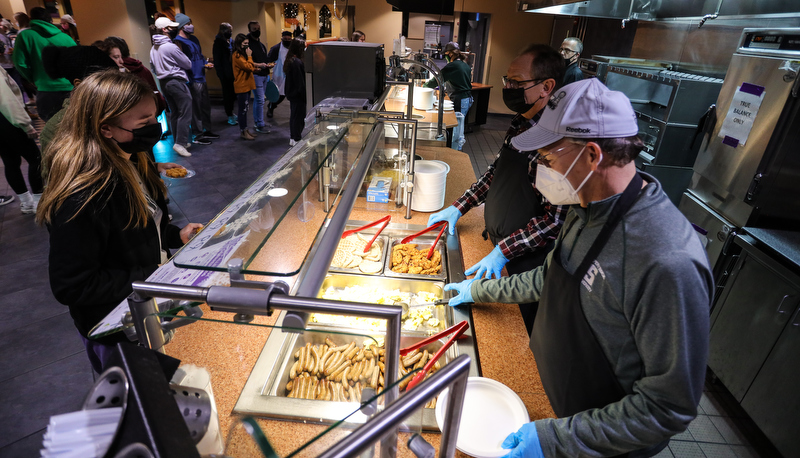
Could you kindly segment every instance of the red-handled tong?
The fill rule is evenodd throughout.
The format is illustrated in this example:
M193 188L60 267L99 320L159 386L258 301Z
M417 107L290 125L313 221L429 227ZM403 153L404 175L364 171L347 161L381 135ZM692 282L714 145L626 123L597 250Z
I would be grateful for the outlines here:
M387 216L363 226L355 229L344 231L342 234L342 239L343 239L360 231L371 227L381 223L384 223L372 238L366 245L363 252L367 253L372 245L372 244L386 227L389 223L391 219L391 215L387 215Z
M421 235L437 228L441 227L441 228L436 238L430 248L426 257L427 259L431 258L436 246L438 242L442 236L447 226L447 221L441 221L432 225L421 231L406 237L401 240L401 244L406 244L415 238Z
M413 345L400 350L400 356L404 356L413 351L438 340L446 335L453 334L448 340L434 355L426 364L422 370L414 376L407 386L406 390L410 390L424 379L428 372L435 363L447 350L469 327L469 322L465 320L441 332L419 342Z

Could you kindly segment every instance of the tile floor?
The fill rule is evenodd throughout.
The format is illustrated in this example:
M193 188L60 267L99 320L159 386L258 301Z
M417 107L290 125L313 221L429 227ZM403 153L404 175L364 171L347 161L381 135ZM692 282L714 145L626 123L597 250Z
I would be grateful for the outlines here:
M93 381L93 375L81 342L66 308L54 300L49 288L47 269L48 237L46 229L35 225L32 215L21 215L17 201L0 208L0 384L0 458L38 457L44 430L50 416L79 409ZM184 158L175 155L165 141L158 145L156 155L158 160L177 162L198 172L194 178L172 184L169 189L173 222L179 226L189 221L204 222L212 217L285 152L288 146L288 102L279 106L272 121L275 126L271 134L261 135L253 142L238 141L238 128L224 124L225 115L218 101L212 101L213 130L223 136L211 146L192 145L192 157ZM706 457L771 458L779 455L725 391L716 384L709 382L700 405L700 414L684 433L676 437L658 457ZM490 115L488 123L468 134L464 151L471 155L476 176L483 173L498 151L510 117ZM0 173L0 195L13 193Z

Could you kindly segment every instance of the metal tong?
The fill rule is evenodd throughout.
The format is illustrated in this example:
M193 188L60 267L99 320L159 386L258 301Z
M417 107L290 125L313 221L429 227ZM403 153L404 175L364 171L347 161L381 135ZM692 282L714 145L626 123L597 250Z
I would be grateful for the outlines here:
M413 377L407 386L406 390L409 390L424 380L425 376L435 363L447 350L469 327L469 322L465 320L441 332L423 340L413 345L400 350L400 356L404 356L413 351L438 340L443 337L452 333L453 334L448 340L434 355L426 364L422 370Z
M391 214L384 217L361 227L355 229L344 231L342 234L342 239L343 239L360 231L374 226L383 222L384 223L368 243L366 244L363 252L367 253L374 242L380 234L388 225L391 219Z
M436 246L436 245L442 236L447 226L447 221L440 221L428 227L423 230L411 235L406 237L401 240L401 244L406 244L415 238L421 235L437 228L441 227L440 231L431 246L426 257L427 259L431 258Z

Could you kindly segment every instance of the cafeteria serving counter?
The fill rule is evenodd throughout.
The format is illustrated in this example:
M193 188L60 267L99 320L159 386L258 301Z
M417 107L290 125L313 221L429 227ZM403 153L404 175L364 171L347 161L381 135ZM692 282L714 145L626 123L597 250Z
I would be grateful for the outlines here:
M319 343L325 340L318 332L331 332L331 327L309 325L302 335L279 329L285 313L255 317L250 323L232 323L230 313L215 311L203 303L204 319L179 329L164 349L168 355L209 370L223 438L228 441L228 456L257 456L255 444L237 425L240 411L257 415L258 424L279 456L315 456L352 431L351 423L359 423L358 415L329 429L333 420L343 419L355 410L349 403L328 403L277 396L286 386L286 364L300 343ZM211 223L194 239L199 243L226 243L232 248L228 253L244 260L243 270L246 280L284 281L296 292L309 280L308 270L319 257L319 243L341 204L341 190L346 188L363 145L377 132L370 123L353 123L342 129L338 123L324 124L278 162L280 167L272 169L220 214L230 216L221 226ZM554 416L540 382L517 304L481 304L470 307L444 308L452 322L471 320L467 337L447 358L473 351L471 374L492 378L506 384L521 397L532 420ZM449 281L462 279L464 267L474 265L494 248L483 236L483 208L478 206L459 220L457 236L447 237ZM412 212L407 220L405 208L369 202L359 196L345 214L347 221L373 221L389 213L393 219L387 233L407 233L426 224L430 213ZM475 180L468 155L451 149L418 146L416 153L424 159L441 160L452 166L447 178L445 206L461 195ZM174 258L177 266L214 273L225 284L225 261L188 249ZM437 449L441 436L436 432L430 409L423 409L419 417L409 421L397 444L404 444L412 432L418 432ZM342 336L337 343L368 340L375 335L369 331L334 329ZM329 164L330 181L323 187L314 177L322 175L328 152L334 149L339 153ZM252 408L253 404L267 405L278 403L292 410L291 415ZM401 445L397 456L413 456ZM275 188L289 190L286 194L271 192ZM335 411L326 418L325 410Z

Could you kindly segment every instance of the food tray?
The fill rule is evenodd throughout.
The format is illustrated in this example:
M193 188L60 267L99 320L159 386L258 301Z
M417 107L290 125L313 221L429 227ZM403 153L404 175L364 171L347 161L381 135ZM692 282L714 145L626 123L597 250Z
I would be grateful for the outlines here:
M408 278L430 280L439 280L443 282L447 280L447 264L445 244L443 238L438 241L436 248L441 255L441 269L438 275L399 273L391 270L392 264L392 251L394 246L400 244L402 237L391 238L390 243L386 250L385 256L384 275L387 277ZM436 237L419 237L411 241L417 245L417 249L422 250L428 250Z
M336 272L354 274L360 275L379 276L382 274L385 267L386 252L389 238L381 235L377 237L373 244L377 244L380 246L381 254L381 258L378 262L384 266L378 272L372 273L363 272L358 267L354 268L346 268L330 266L328 270L332 272ZM374 233L370 234L361 232L363 236L370 239L374 236Z
M391 291L398 290L402 293L418 294L422 292L430 293L438 299L443 298L444 282L425 281L362 275L328 274L323 282L318 297L323 297L324 293L330 288L341 291L348 287L359 286L369 289L379 289L385 291ZM349 317L336 317L335 322L325 320L317 321L318 314L313 314L309 322L309 326L331 325L343 330L362 333L374 331L378 329L377 325L372 325L364 319L359 320ZM413 329L408 328L408 319L403 322L402 334L407 335L429 335L446 329L449 323L447 317L447 308L443 305L431 307L432 318L439 320L437 326L431 326L425 323ZM419 303L412 300L408 302L412 309ZM390 299L386 305L394 305L394 300ZM378 328L385 329L385 323Z
M373 340L366 337L336 334L342 329L320 327L320 331L331 330L335 333L321 332L306 332L299 335L292 345L287 345L273 386L269 393L282 398L288 396L287 385L291 379L290 375L292 367L297 360L294 355L299 350L303 348L308 344L312 346L325 344L328 337L338 345L344 345L354 342L357 347L362 347L366 344L371 345L376 344ZM441 367L458 356L456 345L449 348L439 360ZM442 347L447 341L446 337L419 349L421 351L427 350L431 356ZM401 348L410 346L424 338L417 336L402 336L400 343ZM372 337L382 344L384 340L383 334L373 334ZM328 401L305 399L297 399L306 402L338 402L333 400ZM351 402L349 401L337 401L341 402Z

